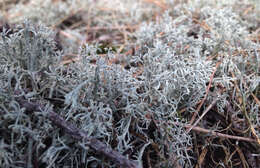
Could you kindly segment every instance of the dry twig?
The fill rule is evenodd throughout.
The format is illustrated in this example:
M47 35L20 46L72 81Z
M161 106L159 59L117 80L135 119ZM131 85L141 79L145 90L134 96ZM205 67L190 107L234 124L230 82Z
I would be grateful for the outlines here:
M97 139L89 137L88 137L86 132L77 128L77 127L65 121L63 118L53 111L49 111L48 114L48 118L57 126L65 130L66 133L74 138L74 139L79 140L83 140L90 148L103 155L110 160L116 164L121 167L128 168L138 168L138 164L134 161L128 159L119 153L119 152L115 151ZM23 98L21 97L17 97L17 100L22 107L26 108L26 110L31 112L36 111L40 111L45 108L41 105L36 103L29 102Z
M198 107L196 111L196 113L194 113L190 122L191 125L194 121L195 119L195 118L199 112L206 99L209 92L210 87L211 87L214 76L215 73L217 69L221 63L221 61L219 61L216 65L215 69L212 74L210 78L210 81L206 91L206 93L204 97ZM186 132L190 132L190 128L189 130Z
M257 143L257 140L249 138L237 136L230 135L217 132L210 130L195 126L195 127L192 128L192 130L199 132L211 134L213 136L219 137L221 138L225 138L237 140L250 142ZM183 126L189 129L189 128L193 126L189 124L186 124ZM176 122L176 123L174 124L179 125L181 124Z

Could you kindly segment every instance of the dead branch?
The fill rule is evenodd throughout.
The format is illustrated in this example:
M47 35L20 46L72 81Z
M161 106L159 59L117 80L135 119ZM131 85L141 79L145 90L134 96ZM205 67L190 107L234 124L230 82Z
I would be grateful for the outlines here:
M53 111L49 111L48 114L48 118L57 126L63 129L66 133L74 138L74 139L79 140L83 140L90 148L103 155L110 160L121 167L126 168L138 168L138 166L136 162L128 159L119 153L119 152L115 151L97 139L93 138L87 136L87 133L83 130L78 129L77 127L65 121L63 118ZM17 102L23 107L27 109L25 110L31 112L36 111L43 111L41 110L45 108L41 104L33 103L34 102L29 102L22 97L21 96L16 98Z

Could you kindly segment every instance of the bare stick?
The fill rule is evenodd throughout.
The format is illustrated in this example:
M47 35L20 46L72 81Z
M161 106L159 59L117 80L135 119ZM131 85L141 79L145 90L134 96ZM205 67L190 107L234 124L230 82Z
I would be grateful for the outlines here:
M207 133L217 137L232 139L243 141L252 142L257 143L257 140L250 138L243 137L230 135L217 132L203 128L195 126L191 129L194 131L198 132ZM174 122L174 124L179 125L181 125L187 128L191 128L193 126L189 124L184 124L184 125L177 122Z
M193 115L191 121L190 119L190 123L191 125L194 121L196 117L196 116L199 112L207 97L209 92L210 86L211 88L212 83L215 73L217 70L217 69L221 63L221 61L219 61L216 65L215 69L212 74L210 78L210 80L208 86L206 90L206 93L204 97L196 110L196 111Z
M216 103L218 99L218 97L213 100L213 101L207 108L199 118L187 131L188 134L199 122L207 113Z
M77 127L67 122L60 116L56 113L52 111L48 111L48 118L57 126L65 130L65 132L77 140L82 140L91 148L97 152L104 155L104 156L108 158L113 162L121 167L126 168L138 168L138 166L136 162L128 159L122 155L118 152L113 150L105 144L100 141L99 140L94 138L88 137L86 132L77 128ZM45 108L41 105L36 103L29 102L23 98L18 96L17 100L21 106L26 108L26 110L31 112L34 111L40 111Z

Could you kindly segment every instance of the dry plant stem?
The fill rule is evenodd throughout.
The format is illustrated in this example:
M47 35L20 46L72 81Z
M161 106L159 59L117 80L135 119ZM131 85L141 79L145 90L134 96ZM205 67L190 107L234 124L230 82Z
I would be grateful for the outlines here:
M133 31L137 29L138 29L139 25L135 25L131 26L132 25L127 25L125 26L119 26L103 27L97 27L99 26L95 27L88 27L84 29L84 30L88 32L92 31L96 31L109 30L128 30Z
M159 0L142 0L148 3L151 3L159 7L163 10L167 10L168 9L167 5L163 2Z
M191 125L194 121L196 116L200 110L206 99L210 88L211 87L214 76L215 73L217 69L221 62L220 60L216 65L215 69L212 74L210 78L210 81L206 91L206 93L204 97L201 102L196 111L196 113L194 113L190 122ZM189 129L188 133L190 131Z
M206 147L205 146L202 150L201 155L200 153L198 161L196 167L197 168L202 167L202 165L205 159L205 157L208 152L208 148Z
M118 152L113 150L105 144L100 141L99 140L94 138L88 137L86 132L77 128L77 127L65 121L63 118L53 111L49 111L48 114L48 118L57 126L65 130L66 133L74 138L74 139L79 140L83 140L90 148L103 155L119 166L125 168L138 168L138 167L137 163L133 161L128 159L122 155ZM22 107L26 108L26 110L31 112L36 111L40 111L45 108L41 105L36 103L29 102L23 98L18 96L17 100Z
M249 166L247 162L243 153L239 147L239 146L236 145L235 147L237 152L238 152L240 158L242 162L243 168L248 168Z
M249 126L249 128L251 131L251 132L256 139L258 143L259 146L260 144L260 139L256 133L255 129L252 125L251 121L246 110L246 105L244 97L241 91L238 86L237 82L235 82L235 86L238 93L240 93L240 96L239 103L242 104L242 110L244 114L245 118L246 119ZM254 97L254 94L250 91L251 94L256 102L257 103L259 104L259 101L255 95ZM249 89L244 80L242 80L242 82L245 88ZM232 71L232 77L235 77L234 73Z
M257 134L254 127L253 126L251 121L249 117L246 109L246 105L245 101L246 101L243 95L243 111L246 119L249 125L249 127L251 131L251 132L255 138L256 138L259 145L260 145L260 139ZM244 80L242 80L242 82L247 89L248 89L248 88ZM253 93L251 92L250 92L251 94Z
M216 97L213 101L207 108L199 118L193 125L193 126L188 129L187 132L188 134L199 122L207 113L216 103L218 99L218 97Z
M220 133L210 130L195 126L191 129L194 131L205 133L208 133L214 136L220 137L223 138L233 139L237 140L250 142L257 143L257 141L253 139L244 137L236 136L225 134ZM184 127L188 128L188 129L192 127L193 126L189 124L185 124ZM180 123L178 123L176 122L176 123L173 124L180 125Z

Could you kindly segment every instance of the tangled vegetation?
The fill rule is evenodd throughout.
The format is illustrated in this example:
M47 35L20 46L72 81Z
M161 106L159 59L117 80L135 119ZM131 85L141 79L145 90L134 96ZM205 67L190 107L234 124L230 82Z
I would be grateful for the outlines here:
M11 7L15 2L8 1L1 6L3 10L2 18L0 45L0 167L50 167L148 167L259 167L260 161L260 91L259 87L260 77L260 39L259 30L260 20L256 20L260 14L259 6L252 1L229 2L197 1L174 1L141 0L131 4L131 0L116 1L111 6L118 4L117 11L102 8L107 2L90 0L81 3L77 1L46 1L38 0L43 6L30 9L24 6L35 6L34 1L23 1L17 4L16 8ZM50 3L55 6L49 8ZM106 16L100 21L102 15Z

